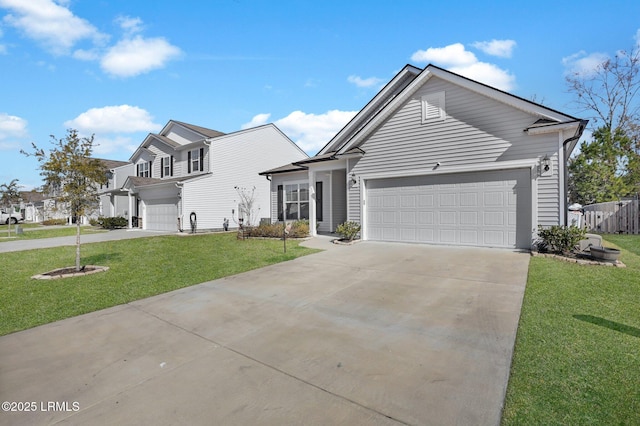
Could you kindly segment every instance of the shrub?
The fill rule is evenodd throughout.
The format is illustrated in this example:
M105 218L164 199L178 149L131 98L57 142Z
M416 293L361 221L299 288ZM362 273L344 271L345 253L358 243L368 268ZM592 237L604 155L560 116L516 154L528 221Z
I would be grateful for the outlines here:
M100 223L99 219L94 218L90 218L89 221L89 223L90 225L95 227L100 225Z
M68 224L67 223L67 219L63 218L61 219L48 219L43 221L42 224L45 226L64 225Z
M285 224L281 223L276 223L272 224L261 224L258 226L249 228L245 228L245 232L244 237L257 237L278 238L282 238ZM289 238L301 238L309 236L309 222L305 220L291 222L291 230L287 236Z
M579 241L585 238L586 230L573 225L569 226L563 226L555 225L545 229L540 224L538 227L538 232L539 240L537 244L539 250L560 254L565 254L570 252L578 245Z
M112 229L123 228L128 226L128 222L127 218L121 217L98 217L98 222L101 227L105 229Z
M336 231L343 239L351 241L355 238L360 231L361 227L358 223L352 221L348 221L339 225L336 229Z

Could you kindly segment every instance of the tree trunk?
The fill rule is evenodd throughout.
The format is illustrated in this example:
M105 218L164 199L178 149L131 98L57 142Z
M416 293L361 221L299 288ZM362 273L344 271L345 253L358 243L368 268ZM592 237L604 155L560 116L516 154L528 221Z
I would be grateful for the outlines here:
M80 223L79 216L76 220L76 252L75 267L76 271L80 271L81 266L80 265Z

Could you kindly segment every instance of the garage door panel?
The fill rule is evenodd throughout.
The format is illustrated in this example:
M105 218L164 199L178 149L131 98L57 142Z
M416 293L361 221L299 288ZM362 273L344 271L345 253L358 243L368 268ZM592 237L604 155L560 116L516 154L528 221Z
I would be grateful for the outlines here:
M145 225L145 229L164 231L177 231L177 200L173 199L161 199L157 200L148 200L145 202L146 206L146 218L142 221Z
M372 180L367 182L367 238L375 240L398 241L526 248L530 245L531 197L529 169L507 171L485 172ZM376 199L384 196L383 207ZM384 220L379 225L379 217L382 213ZM386 229L377 229L381 226Z

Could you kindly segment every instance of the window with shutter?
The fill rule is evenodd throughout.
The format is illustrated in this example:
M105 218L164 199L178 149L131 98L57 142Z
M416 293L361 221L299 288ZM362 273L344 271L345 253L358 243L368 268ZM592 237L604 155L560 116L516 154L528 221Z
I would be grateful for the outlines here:
M277 197L278 221L283 221L284 217L284 202L283 189L283 185L278 185L277 188Z
M426 95L421 98L422 104L422 123L425 123L435 121L443 121L446 119L445 104L445 91Z

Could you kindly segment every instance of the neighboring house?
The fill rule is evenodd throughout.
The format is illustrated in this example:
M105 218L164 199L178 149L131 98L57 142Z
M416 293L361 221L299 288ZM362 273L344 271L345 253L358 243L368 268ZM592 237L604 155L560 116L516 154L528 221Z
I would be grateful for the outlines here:
M298 161L309 157L274 125L269 124L228 134L178 121L170 120L158 134L149 134L131 157L128 165L112 168L114 186L104 192L105 199L109 199L109 213L129 217L129 227L166 231L189 230L193 219L198 230L205 229L213 230L222 229L226 219L231 228L237 227L240 199L236 186L250 191L255 187L254 205L257 217L269 218L270 187L269 182L259 176L259 172L287 161Z
M132 163L125 161L121 161L101 159L107 171L107 183L99 188L99 208L94 216L113 217L121 216L122 217L128 217L129 207L129 198L127 192L120 189L124 184L127 177L135 174L135 168Z
M361 223L361 239L370 240L516 248L530 249L538 225L566 224L566 162L586 126L586 122L431 65L422 70L408 64L314 157L261 172L271 180L272 204L271 221L309 219L311 231L334 231L337 225L347 220Z
M35 190L25 191L20 192L21 200L21 211L25 222L42 222L44 219L44 207L45 197L43 193Z

